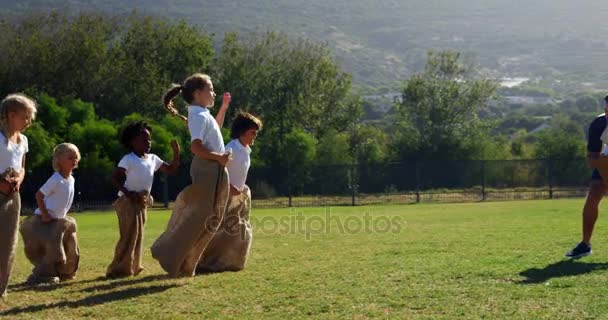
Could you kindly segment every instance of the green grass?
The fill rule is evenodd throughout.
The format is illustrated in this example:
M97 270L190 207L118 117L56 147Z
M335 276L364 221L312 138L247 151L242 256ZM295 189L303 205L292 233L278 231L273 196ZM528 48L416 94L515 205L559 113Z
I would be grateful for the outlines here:
M82 258L78 278L57 287L30 288L21 286L31 268L20 247L8 300L0 303L0 317L20 319L73 318L129 319L143 318L188 319L231 318L336 318L406 318L425 319L438 318L505 319L584 319L603 318L608 312L608 302L605 298L608 260L607 230L601 217L597 227L593 255L577 262L564 262L561 256L579 240L581 199L570 200L354 207L253 210L254 242L248 266L241 272L198 276L190 279L168 279L146 249L144 273L138 277L110 281L99 279L111 259L118 234L114 213L77 214ZM168 217L167 211L152 211L149 218L145 242L147 249L164 227ZM338 224L346 223L347 229L340 232ZM365 231L365 225L366 218L372 230ZM329 216L329 227L322 222Z

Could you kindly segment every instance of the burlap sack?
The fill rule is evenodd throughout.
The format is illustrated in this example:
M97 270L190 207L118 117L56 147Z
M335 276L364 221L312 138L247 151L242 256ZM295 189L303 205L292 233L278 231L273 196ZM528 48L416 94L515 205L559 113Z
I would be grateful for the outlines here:
M195 269L205 249L215 233L223 218L229 194L228 175L225 167L220 166L217 162L205 160L195 157L192 162L191 167L192 184L184 189L177 197L173 211L165 232L156 240L151 249L153 257L158 260L162 268L172 276L177 277L183 276L190 277L194 275Z
M252 229L249 219L249 214L251 206L251 192L246 185L244 192L239 195L230 197L225 215L221 225L204 252L197 268L198 272L212 272L235 271L241 270L245 267L251 247L252 239Z
M7 293L7 289L14 260L18 237L19 216L21 209L21 201L19 193L14 193L7 195L0 193L0 296L5 297ZM10 169L0 175L0 178L4 179L8 176L13 176L17 174L14 170Z
M20 226L20 231L23 238L26 257L34 266L32 273L28 279L28 282L33 283L47 282L56 277L62 280L69 280L75 277L79 264L80 255L77 237L77 225L74 218L67 216L62 219L58 219L48 223L43 223L39 215L29 217L22 222Z
M145 199L143 203L134 202L124 195L115 201L114 206L118 217L120 237L115 248L115 252L113 260L107 269L106 276L111 278L118 277L124 277L134 275L138 275L143 270L142 259L142 244L145 225L147 218L147 208L152 206L153 202L152 196L147 191L140 194Z

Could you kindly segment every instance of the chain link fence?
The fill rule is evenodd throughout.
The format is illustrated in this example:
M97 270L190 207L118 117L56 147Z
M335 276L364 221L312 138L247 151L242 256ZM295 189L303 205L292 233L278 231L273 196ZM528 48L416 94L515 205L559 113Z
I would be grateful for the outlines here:
M405 204L427 202L464 202L502 200L548 199L585 196L591 172L584 159L565 159L561 160L525 160L457 161L447 160L415 161L366 165L340 165L291 168L287 165L270 167L251 167L247 182L253 191L253 207L325 206L332 205ZM77 169L74 173L76 184L74 207L75 211L109 209L117 196L110 180L111 172L88 171ZM152 192L156 206L163 207L168 206L182 189L190 183L189 164L183 164L177 175L168 177L157 173ZM25 212L35 209L35 193L51 174L51 170L38 170L27 174L21 193Z

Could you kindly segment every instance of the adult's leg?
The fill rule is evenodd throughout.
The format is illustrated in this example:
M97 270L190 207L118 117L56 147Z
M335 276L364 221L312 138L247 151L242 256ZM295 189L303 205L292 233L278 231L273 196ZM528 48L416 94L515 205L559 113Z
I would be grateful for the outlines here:
M597 220L599 212L599 204L608 189L605 183L601 180L594 179L590 184L589 191L585 203L583 210L582 219L582 227L583 237L582 241L587 244L590 244L595 224Z

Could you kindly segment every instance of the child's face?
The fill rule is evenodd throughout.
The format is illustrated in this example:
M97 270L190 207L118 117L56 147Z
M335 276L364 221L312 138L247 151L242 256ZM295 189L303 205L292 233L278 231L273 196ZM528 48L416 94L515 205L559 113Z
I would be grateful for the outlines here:
M252 128L247 130L240 136L240 141L246 146L252 146L254 143L255 139L257 136L258 129Z
M8 112L8 120L9 126L13 129L19 132L23 132L25 130L30 126L32 121L32 117L31 113L27 110L17 110L19 111Z
M207 107L211 107L213 106L216 95L214 91L213 85L211 81L210 81L208 85L206 85L204 89L200 89L195 91L194 95L195 101L196 102L201 105Z
M149 153L151 149L152 140L151 139L151 133L147 129L142 131L134 137L132 141L132 145L133 151L137 154L142 154Z
M79 155L74 152L67 152L67 153L63 155L59 161L59 166L60 170L64 172L67 171L71 172L73 170L78 167L79 159Z

